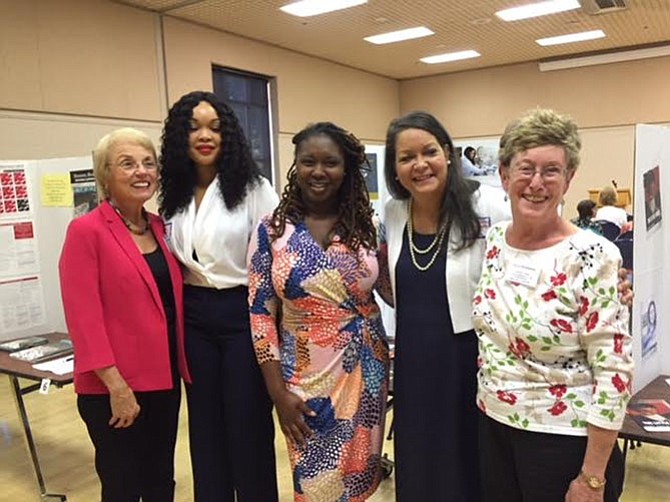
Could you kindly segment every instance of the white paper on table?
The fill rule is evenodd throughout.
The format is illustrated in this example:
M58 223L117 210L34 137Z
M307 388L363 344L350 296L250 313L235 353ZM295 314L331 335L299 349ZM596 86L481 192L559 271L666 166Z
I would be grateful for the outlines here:
M74 366L74 358L71 354L70 356L60 358L36 364L33 365L33 368L40 371L49 371L53 373L58 375L62 375L73 372Z

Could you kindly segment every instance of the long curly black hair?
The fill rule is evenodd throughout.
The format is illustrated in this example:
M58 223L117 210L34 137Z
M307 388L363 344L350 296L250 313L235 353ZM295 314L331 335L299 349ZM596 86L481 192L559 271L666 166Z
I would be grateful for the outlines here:
M296 159L301 143L314 136L326 135L338 145L344 158L345 172L343 181L338 194L339 215L330 237L337 233L345 244L352 249L357 251L361 245L368 249L375 249L377 245L377 234L373 219L373 213L362 169L371 170L365 152L365 147L353 134L330 122L320 122L309 125L295 135L292 140L294 146L294 161L287 175L288 179L279 204L273 213L271 223L271 235L274 240L284 234L287 220L294 224L302 221L307 214L301 191L297 181Z
M243 201L249 189L260 181L261 173L252 156L245 136L237 118L231 108L220 100L211 92L195 91L182 96L171 108L164 124L160 159L161 167L161 182L158 200L160 213L167 220L187 207L192 198L197 179L197 170L194 162L189 156L188 139L193 110L200 102L208 102L216 111L221 123L221 150L216 162L217 176L219 180L221 196L228 209L233 209Z
M447 158L450 162L447 174L446 187L441 204L438 223L438 228L457 229L461 237L456 245L457 251L471 246L479 236L481 229L479 217L474 208L472 200L473 193L478 189L480 183L467 179L463 176L459 158L455 154L453 143L447 131L435 117L428 113L420 111L415 111L393 120L388 127L386 140L384 173L387 186L392 196L397 199L408 199L412 196L409 191L401 185L396 176L396 140L399 133L408 129L421 129L433 135L445 151ZM448 244L447 239L441 244L445 249Z

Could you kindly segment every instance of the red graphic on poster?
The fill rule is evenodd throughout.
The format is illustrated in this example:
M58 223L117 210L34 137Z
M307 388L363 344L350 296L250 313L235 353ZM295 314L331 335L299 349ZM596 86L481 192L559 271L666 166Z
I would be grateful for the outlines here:
M30 239L34 238L34 234L32 222L21 222L13 225L14 235L15 240L23 239Z
M6 168L0 172L0 214L21 213L30 211L30 207L26 175L24 169Z

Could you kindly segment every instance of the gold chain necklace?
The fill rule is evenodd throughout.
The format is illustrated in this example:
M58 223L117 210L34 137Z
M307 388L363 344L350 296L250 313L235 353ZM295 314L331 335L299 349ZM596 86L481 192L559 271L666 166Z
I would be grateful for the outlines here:
M429 246L421 251L413 242L413 219L412 202L410 198L409 207L409 216L407 226L407 231L409 246L411 260L413 264L419 271L423 272L429 269L435 261L441 250L443 241L446 234L446 227L443 226L436 234L433 240ZM419 254L425 254L435 247L437 244L437 246L429 262L424 267L417 262L415 252Z

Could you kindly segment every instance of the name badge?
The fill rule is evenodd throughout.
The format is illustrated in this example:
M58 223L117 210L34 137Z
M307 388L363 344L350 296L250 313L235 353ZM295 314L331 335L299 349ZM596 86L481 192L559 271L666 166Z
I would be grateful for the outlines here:
M491 226L491 218L489 217L479 217L480 229L480 233L479 238L485 238L487 233Z
M538 283L541 269L535 266L531 263L514 262L508 269L505 275L505 279L507 282L519 284L529 287L535 287Z
M172 222L168 222L164 224L164 238L167 243L171 240L172 228Z

